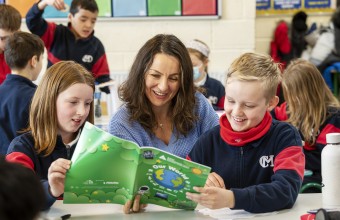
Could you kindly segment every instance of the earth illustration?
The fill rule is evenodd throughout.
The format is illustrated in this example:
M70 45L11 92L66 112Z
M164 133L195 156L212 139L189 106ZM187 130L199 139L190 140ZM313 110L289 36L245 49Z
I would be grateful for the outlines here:
M160 185L173 190L178 190L182 189L185 185L184 180L180 175L173 171L165 169L157 169L159 170L155 170L153 174L153 179Z

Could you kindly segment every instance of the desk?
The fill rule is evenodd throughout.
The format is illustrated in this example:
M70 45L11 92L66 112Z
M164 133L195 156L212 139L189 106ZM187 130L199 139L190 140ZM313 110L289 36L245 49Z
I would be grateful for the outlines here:
M207 216L205 216L197 211L190 211L170 209L154 205L148 205L145 212L141 213L129 214L130 215L123 214L121 205L109 204L95 204L91 205L87 204L63 204L62 201L57 201L46 214L49 219L56 219L61 216L67 214L71 214L71 219L93 219L97 220L128 219L136 220L153 219L168 219L175 220L180 219L197 220L214 219ZM322 201L321 192L316 194L299 194L297 201L292 209L282 210L278 214L266 216L258 216L252 219L257 220L285 220L289 219L295 220L299 220L301 215L306 213L309 209L316 209L321 207Z

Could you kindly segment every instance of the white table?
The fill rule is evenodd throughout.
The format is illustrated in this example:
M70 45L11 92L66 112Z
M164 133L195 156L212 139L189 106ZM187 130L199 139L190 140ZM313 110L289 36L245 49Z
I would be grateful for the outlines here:
M48 219L60 219L60 216L67 214L71 214L71 219L91 219L95 220L130 219L136 219L140 220L149 219L156 219L158 220L169 219L173 220L188 219L202 220L207 219L214 219L208 216L205 216L197 211L190 211L169 209L162 207L149 204L144 213L136 213L127 215L122 212L122 206L113 204L63 204L62 201L57 201L46 214ZM270 220L274 219L277 220L299 220L301 215L305 214L308 210L320 208L322 204L322 199L321 194L299 194L297 201L292 209L279 211L278 214L266 216L258 216L253 219L256 220Z

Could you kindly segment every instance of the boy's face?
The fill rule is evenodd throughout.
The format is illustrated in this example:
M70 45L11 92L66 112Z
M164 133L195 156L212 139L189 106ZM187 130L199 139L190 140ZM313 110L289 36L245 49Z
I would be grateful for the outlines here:
M3 53L5 48L6 41L9 37L9 36L13 34L13 32L4 30L5 29L0 29L0 53Z
M90 11L83 9L79 9L79 10L75 15L69 14L69 19L73 30L76 36L76 38L85 38L89 37L92 32L93 32L96 21L97 20L98 12L94 13Z
M275 107L277 103L275 103L276 98L273 98L268 104L264 94L264 90L261 83L257 81L249 82L241 81L232 77L228 79L225 87L226 95L224 107L227 118L233 130L238 132L245 131L257 126L263 119L266 111L270 110Z

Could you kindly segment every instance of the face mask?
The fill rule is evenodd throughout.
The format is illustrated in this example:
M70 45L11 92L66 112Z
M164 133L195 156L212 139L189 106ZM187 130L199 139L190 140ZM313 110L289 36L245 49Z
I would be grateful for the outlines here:
M193 76L195 82L201 75L201 73L199 71L200 66L194 66L193 69Z

